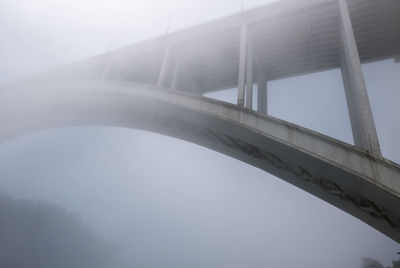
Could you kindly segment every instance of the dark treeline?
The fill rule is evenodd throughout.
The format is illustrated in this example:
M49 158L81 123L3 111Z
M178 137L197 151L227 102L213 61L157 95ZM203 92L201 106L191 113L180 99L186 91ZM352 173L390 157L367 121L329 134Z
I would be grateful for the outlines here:
M87 226L83 223L78 215L72 213L61 207L45 201L19 200L15 200L10 196L0 192L0 267L5 268L26 268L31 267L52 268L56 267L60 268L79 267L115 267L116 254L116 250L105 242L99 237Z
M25 199L14 199L8 195L0 192L0 268L89 268L93 267L100 268L113 267L117 268L126 267L135 267L134 262L129 263L121 261L118 257L118 250L106 242L83 223L79 215L72 213L61 207L46 201L36 201ZM364 258L362 267L366 268L400 268L400 261L393 261L393 265L389 267L384 266L372 258Z
M400 268L400 259L397 261L393 260L392 262L392 266L385 267L378 261L372 258L364 258L363 261L363 268Z

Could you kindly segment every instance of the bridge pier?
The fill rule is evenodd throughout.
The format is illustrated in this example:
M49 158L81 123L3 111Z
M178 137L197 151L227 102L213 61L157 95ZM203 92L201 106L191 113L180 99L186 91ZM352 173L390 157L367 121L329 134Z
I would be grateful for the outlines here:
M160 70L158 82L158 86L166 86L168 70L171 56L171 47L169 46L167 46L164 52Z
M174 68L171 81L171 88L174 89L178 89L176 88L178 83L180 72L181 74L181 65L180 63L176 63L174 67Z
M190 92L197 95L202 95L202 92L195 80L194 80L192 75L185 70L188 68L186 68L184 63L182 61L178 63L179 67L179 75L182 75L184 79L185 79L189 82L189 86L188 87ZM174 89L175 89L172 85L171 87Z
M348 8L346 0L338 0L340 15L340 29L342 46L341 69L345 91L352 130L355 146L361 149L371 153L381 158L381 153L377 134L374 122L369 100L358 51Z
M265 75L262 71L259 71L257 75L257 111L264 114L267 114L267 83Z
M253 104L253 76L254 58L252 41L248 31L248 25L241 25L240 42L239 68L238 81L238 93L237 102L238 106L247 108L252 110Z
M253 51L253 47L251 38L249 34L247 34L247 49L246 70L246 108L251 109L252 109L253 103L253 56L254 58Z
M238 89L237 104L239 107L243 107L244 105L245 89L246 74L246 70L247 42L247 25L241 25L240 42L239 68L238 79Z

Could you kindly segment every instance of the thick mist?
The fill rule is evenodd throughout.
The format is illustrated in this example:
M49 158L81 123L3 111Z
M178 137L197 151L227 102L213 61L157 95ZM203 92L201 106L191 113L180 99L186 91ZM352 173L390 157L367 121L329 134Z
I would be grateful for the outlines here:
M361 267L363 257L374 258L386 266L399 256L400 245L357 219L318 199L260 170L210 150L176 139L143 131L103 126L81 126L47 130L16 138L0 144L0 267L238 267ZM94 1L6 0L0 2L0 32L2 39L0 46L0 84L7 83L41 71L71 62L145 39L166 33L171 17L170 31L240 11L242 1L214 1L152 0L146 1L106 0ZM271 115L306 127L353 144L340 70L268 82L268 108ZM384 157L400 163L399 141L400 129L396 115L400 114L399 101L400 65L391 60L363 65L374 117ZM234 89L206 95L235 103L236 93ZM246 9L272 1L248 0L243 2Z

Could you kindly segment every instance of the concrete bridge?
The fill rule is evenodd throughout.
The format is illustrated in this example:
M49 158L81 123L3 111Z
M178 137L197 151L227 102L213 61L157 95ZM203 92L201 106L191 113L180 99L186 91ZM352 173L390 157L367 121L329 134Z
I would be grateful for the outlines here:
M187 29L97 56L4 86L0 89L0 141L35 131L70 125L109 125L148 130L189 141L233 157L266 171L340 208L400 242L400 166L382 157L360 63L396 57L400 54L400 2L396 0L283 0L283 1ZM276 79L341 67L355 145L348 144L304 128L269 116L267 109L267 82ZM238 88L237 106L204 97L204 93L226 88ZM252 98L253 86L257 86L257 111L253 110Z

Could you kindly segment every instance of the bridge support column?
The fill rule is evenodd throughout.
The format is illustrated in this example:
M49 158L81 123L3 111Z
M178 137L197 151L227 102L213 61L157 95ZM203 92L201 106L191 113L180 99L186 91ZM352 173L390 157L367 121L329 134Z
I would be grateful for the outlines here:
M185 72L187 76L190 81L191 85L191 91L193 94L202 95L202 92L195 81L193 80L192 76L191 76Z
M186 71L188 69L185 67L185 63L181 61L181 62L178 63L178 71L177 69L178 74L176 75L181 75L186 81L185 89L184 90L192 93L198 95L202 95L202 92L195 80L193 78L191 74ZM174 81L174 74L172 81ZM170 86L173 88L175 87ZM179 77L176 78L179 79ZM188 83L189 85L186 84Z
M178 64L175 64L173 73L171 83L171 87L172 89L176 89L176 88L178 81L181 68L181 64L177 63Z
M338 0L340 13L340 27L342 46L342 56L341 69L348 107L353 135L355 146L361 149L369 152L377 156L381 156L380 147L371 109L361 65L351 21L349 12L346 0Z
M161 65L159 77L158 82L158 86L166 86L168 70L170 59L170 50L171 50L170 46L166 46L168 47L165 49Z
M247 25L242 25L241 27L240 40L240 48L239 63L238 84L238 88L237 105L241 107L245 106L244 105L245 84L246 76L246 70L247 42Z
M246 108L251 109L252 109L253 99L253 49L251 39L249 34L247 34L247 45L246 72Z
M259 71L257 75L257 111L264 114L267 114L267 83L266 78L263 72Z

